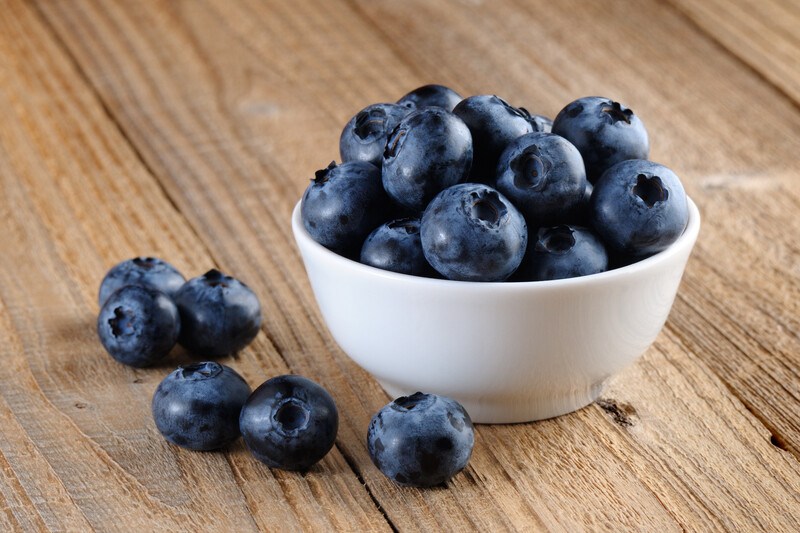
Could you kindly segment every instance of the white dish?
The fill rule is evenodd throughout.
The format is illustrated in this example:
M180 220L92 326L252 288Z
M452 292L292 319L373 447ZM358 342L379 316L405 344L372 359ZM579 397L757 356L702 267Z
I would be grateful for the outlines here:
M391 397L422 391L450 396L464 405L475 423L507 423L539 420L571 412L593 402L601 393L605 380L640 357L656 338L668 317L686 264L700 229L700 215L695 204L689 199L689 224L681 237L666 250L637 263L599 274L556 281L487 283L429 279L380 270L337 255L314 241L302 225L299 202L292 213L292 227L316 299L331 334L345 353L375 377Z

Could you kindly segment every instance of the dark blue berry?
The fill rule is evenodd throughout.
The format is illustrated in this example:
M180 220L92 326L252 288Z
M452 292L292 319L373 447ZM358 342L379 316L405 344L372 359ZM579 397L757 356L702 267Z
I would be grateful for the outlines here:
M380 169L368 162L348 162L337 166L333 161L326 169L318 170L304 194L301 207L301 215L305 228L314 240L333 251L346 256L357 255L367 235L376 227L385 221L385 215L391 208L390 201L383 188Z
M149 287L162 292L172 298L185 281L184 277L175 267L160 259L153 257L137 257L117 264L108 271L101 283L99 291L98 300L101 307L112 293L126 285L135 285Z
M181 316L181 327L180 344L195 354L208 357L222 356L241 350L253 340L259 331L261 320L261 308L257 297L249 287L237 279L212 269L204 275L190 280L184 284L178 292L175 299Z
M289 470L306 470L319 461L334 445L338 428L338 413L334 400L325 389L309 379L295 375L283 375L268 380L255 390L242 409L239 423L245 444L256 458L271 467Z
M421 276L429 276L433 274L433 270L425 258L422 248L420 233L420 220L416 218L403 218L388 222L378 227L367 237L361 251L360 259L362 263L378 268L400 273Z
M340 153L343 162L354 161L362 161L369 162L379 167L388 135L410 111L407 107L394 104L381 103L371 105L358 112L345 126L340 137Z
M143 367L153 364L167 355L177 341L181 326L178 310L173 300L161 292L145 287L128 285L114 292L105 302L99 314L97 322L97 331L101 342L108 353L120 363L136 367Z
M396 203L420 213L432 198L442 189L466 180L472 161L472 139L469 129L460 119L450 112L437 107L426 107L412 113L403 119L389 136L384 154L382 166L382 183L387 193Z
M514 203L525 216L530 226L551 225L566 221L579 209L586 206L585 197L587 182L583 163L580 153L569 141L555 134L538 132L524 135L511 142L501 156L498 163L496 188Z
M398 398L384 407L373 417L369 426L367 438L368 450L374 464L388 477L400 485L420 487L430 487L444 483L466 467L474 445L474 431L469 415L459 403L446 397L418 392L410 396Z
M647 131L639 118L633 111L617 102L601 97L585 97L574 101L561 110L554 120L552 131L570 141L580 152L583 158L588 179L594 183L603 172L618 162L631 159L647 159L649 151L649 143Z
M589 275L605 271L608 267L608 255L600 239L590 229L569 225L557 225L559 226L539 228L535 242L531 240L531 249L517 273L517 279L536 281L561 279Z
M502 281L509 277L518 267L525 252L527 241L527 227L523 215L501 194L493 188L482 184L464 183L445 189L427 207L421 219L421 237L424 254L429 263L440 273L449 279L467 281Z
M204 362L181 367L171 373L160 383L153 396L152 411L156 426L166 440L179 446L194 450L211 450L223 447L239 437L239 414L250 393L250 387L238 373L229 367L213 362Z
M590 214L593 226L609 248L616 252L630 256L645 256L654 254L668 247L682 234L688 222L688 204L684 189L678 177L670 170L662 165L644 160L628 160L617 164L607 170L595 184L590 203Z
M461 101L462 97L457 93L446 86L434 84L430 84L418 88L408 93L400 99L397 103L402 106L412 109L416 109L426 107L439 107L451 112L455 106Z
M522 135L533 132L534 128L529 120L530 114L512 106L497 96L491 95L480 95L469 97L463 100L452 111L465 122L472 134L474 155L470 181L487 183L493 181L498 159L503 151L510 142Z

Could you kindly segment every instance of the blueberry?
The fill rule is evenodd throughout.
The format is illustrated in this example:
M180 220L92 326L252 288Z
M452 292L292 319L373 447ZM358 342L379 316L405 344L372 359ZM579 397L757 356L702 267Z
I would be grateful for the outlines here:
M565 221L579 209L586 206L585 197L587 182L583 163L580 153L569 141L555 134L535 132L521 136L510 143L504 151L498 163L496 188L508 198L523 212L530 226L551 225Z
M645 160L628 160L616 164L606 171L595 184L590 203L590 215L594 227L612 251L631 256L645 256L654 254L668 247L682 234L688 222L688 204L684 189L678 177L665 166Z
M261 322L261 308L257 297L249 287L237 279L213 269L202 276L191 279L181 287L176 296L176 303L180 312L182 328L179 343L195 354L210 357L226 355L240 350L249 344L258 333Z
M337 166L333 161L326 169L318 170L304 194L301 207L301 215L305 228L316 242L342 255L350 256L358 253L367 235L376 227L385 221L385 213L391 209L390 202L382 186L380 169L368 162L348 162Z
M118 362L135 367L143 367L153 364L167 355L177 341L181 326L178 310L173 300L161 292L145 287L130 285L121 288L108 297L99 314L97 322L97 331L101 342L108 353Z
M271 467L289 470L306 470L319 461L334 445L338 428L338 413L334 400L324 388L309 379L295 375L283 375L268 380L255 390L244 405L239 422L244 441L255 457Z
M172 298L185 281L183 275L172 265L160 259L153 257L137 257L119 263L109 270L102 281L100 286L98 300L101 307L112 293L126 285L136 285L148 287L158 290Z
M418 88L408 93L399 100L396 104L412 109L416 109L424 107L439 107L452 112L454 107L461 101L462 97L452 89L442 85L430 84Z
M570 141L580 152L583 158L589 180L594 183L606 169L621 161L632 159L647 159L649 151L649 143L647 131L639 118L633 111L617 102L601 97L584 97L572 102L559 112L554 121L552 131Z
M388 477L400 485L420 487L428 487L443 484L467 466L474 444L474 431L469 415L459 403L446 397L418 392L410 396L398 398L384 407L372 418L367 435L368 450L374 464Z
M433 274L433 270L425 258L422 248L420 233L420 218L403 218L388 222L378 227L367 237L361 251L360 259L362 263L378 268L400 273L421 276L429 276Z
M561 279L588 275L605 271L608 267L608 255L600 239L590 230L584 227L569 225L560 225L540 228L537 233L535 242L531 240L531 250L516 274L519 279L535 281Z
M509 143L520 136L535 131L529 119L530 114L512 106L497 96L491 95L479 95L469 97L463 100L452 111L465 122L472 134L474 152L472 170L470 181L481 182L488 182L493 181L498 159L502 152Z
M450 112L437 107L427 107L412 113L403 119L389 136L383 158L382 169L382 182L387 193L397 203L410 209L421 212L432 198L442 189L466 180L472 161L472 138L469 130L463 121Z
M340 137L340 153L343 162L354 161L364 161L380 166L384 148L389 134L410 110L406 107L400 105L384 103L371 105L358 112L345 126Z
M202 362L178 368L163 379L155 391L152 402L152 412L156 426L166 440L176 445L193 450L211 450L220 448L232 442L239 437L239 414L250 393L250 388L243 378L233 369L215 362Z
M501 194L493 188L482 184L466 183L453 186L443 191L432 200L421 218L421 237L424 254L429 263L440 273L449 279L467 281L501 281L509 277L519 265L525 252L527 240L527 227L523 215Z

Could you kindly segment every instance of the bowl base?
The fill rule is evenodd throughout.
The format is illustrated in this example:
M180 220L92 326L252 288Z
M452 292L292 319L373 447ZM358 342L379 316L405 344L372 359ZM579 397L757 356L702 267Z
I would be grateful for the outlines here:
M473 423L486 424L505 424L537 421L555 417L575 411L592 403L601 395L605 387L605 381L599 381L582 390L574 390L560 396L556 396L521 398L508 398L496 399L492 398L478 399L461 398L454 396L449 396L461 403L468 413ZM415 393L417 390L406 389L383 381L379 381L380 385L393 399Z

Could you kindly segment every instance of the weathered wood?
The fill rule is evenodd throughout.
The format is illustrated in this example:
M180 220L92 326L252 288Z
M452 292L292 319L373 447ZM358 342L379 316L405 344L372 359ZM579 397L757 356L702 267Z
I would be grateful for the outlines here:
M777 87L800 107L800 39L798 31L800 27L800 5L790 0L740 0L728 1L714 0L698 2L687 0L667 0L727 50L741 59L744 63Z
M0 530L141 529L152 530L399 529L674 530L800 530L800 468L798 464L798 276L796 163L798 112L769 86L667 6L643 1L634 11L625 4L434 3L190 2L40 2L39 17L23 2L8 2L0 16L0 168L2 237L0 241L0 501ZM395 99L415 84L443 81L467 93L494 91L534 110L553 114L568 98L593 92L626 95L653 131L654 157L676 167L705 214L705 226L667 329L643 360L614 379L601 402L572 415L535 424L480 428L472 465L444 490L399 490L374 469L364 449L365 424L386 398L374 382L337 350L318 313L289 233L288 214L313 170L335 156L339 127L367 102ZM271 471L251 458L240 442L226 453L194 454L165 445L151 424L148 402L155 385L181 355L152 370L125 369L104 355L93 331L96 285L110 263L140 253L159 254L192 275L216 264L254 285L266 310L265 334L229 363L254 383L290 369L324 382L338 400L343 418L337 449L306 475Z
M0 166L2 237L0 241L0 460L0 530L120 530L124 531L193 530L245 531L287 529L386 530L388 524L342 456L336 450L306 476L274 472L253 460L240 443L226 453L189 453L166 444L156 431L149 413L149 402L157 382L185 356L170 360L155 369L137 370L118 365L104 353L94 333L97 283L113 261L146 252L168 258L186 273L196 274L214 265L204 246L164 194L44 26L36 12L20 2L8 2L0 12L0 105L4 119L0 132ZM264 336L236 360L224 361L238 369L253 385L288 369Z

